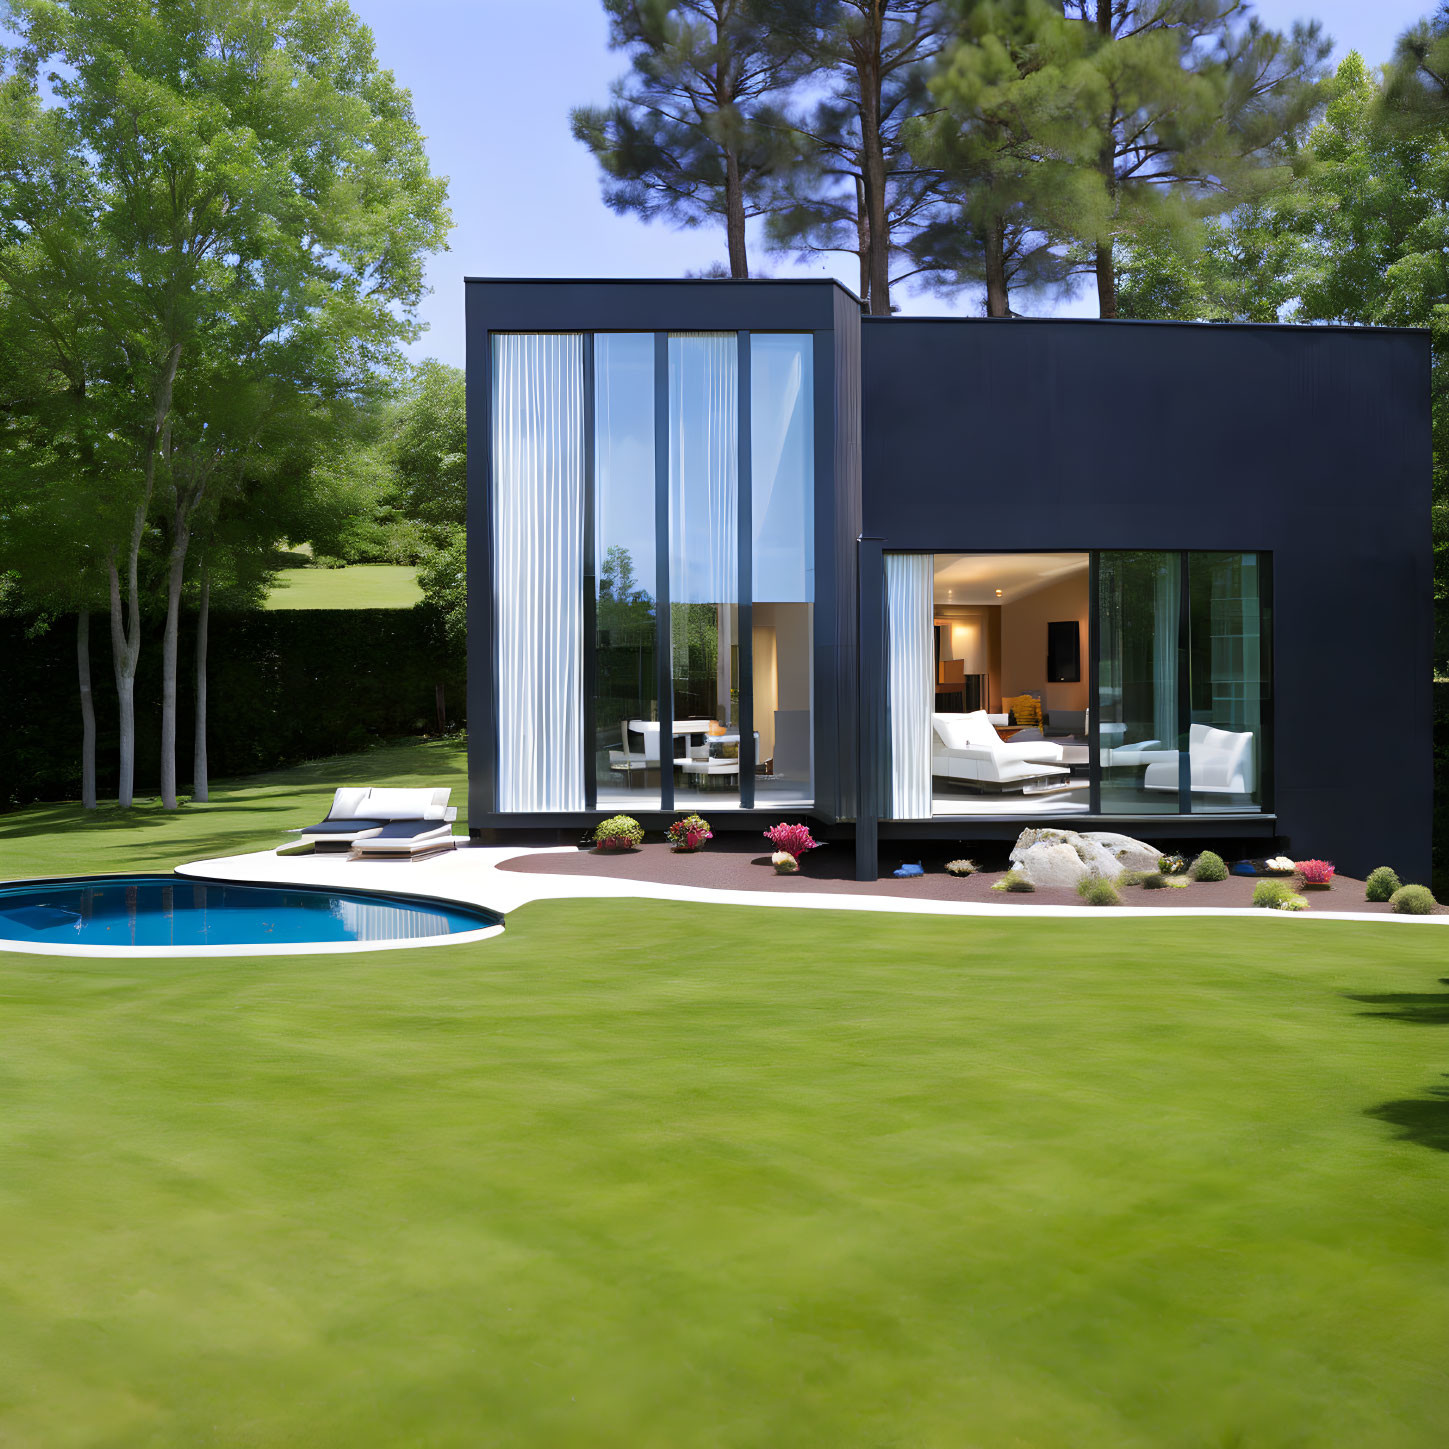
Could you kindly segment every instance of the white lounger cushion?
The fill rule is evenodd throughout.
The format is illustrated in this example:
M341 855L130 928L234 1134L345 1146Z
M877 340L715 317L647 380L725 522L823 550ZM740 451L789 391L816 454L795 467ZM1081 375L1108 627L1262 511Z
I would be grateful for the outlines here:
M363 806L370 792L369 787L340 787L335 791L333 803L328 813L328 819L347 819L361 817L366 818Z
M1194 723L1189 728L1189 746L1191 789L1198 792L1242 794L1251 794L1253 732L1232 732ZM1149 789L1174 790L1178 788L1178 752L1165 752L1168 758L1147 764L1142 784Z
M435 799L438 793L430 789L374 788L369 793L362 812L365 817L388 820L421 819L443 819L446 802Z

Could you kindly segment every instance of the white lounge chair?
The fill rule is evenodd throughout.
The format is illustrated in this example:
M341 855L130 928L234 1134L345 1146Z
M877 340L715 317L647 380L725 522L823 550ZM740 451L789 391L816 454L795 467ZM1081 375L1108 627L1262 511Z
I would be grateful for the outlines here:
M1253 787L1252 732L1226 731L1195 722L1189 728L1190 787L1193 793L1250 795ZM1179 756L1177 751L1163 751L1160 758L1147 764L1143 779L1143 788L1170 791L1178 789Z
M317 852L348 850L367 855L409 855L452 846L451 823L457 819L457 808L449 806L450 789L342 787L337 790L326 820L294 832L300 844L311 844Z
M1062 763L1063 747L1051 741L1034 740L1021 744L1001 741L989 716L981 710L965 714L932 714L933 738L932 772L935 777L979 784L1000 789L1029 787L1058 776L1069 776L1071 770Z

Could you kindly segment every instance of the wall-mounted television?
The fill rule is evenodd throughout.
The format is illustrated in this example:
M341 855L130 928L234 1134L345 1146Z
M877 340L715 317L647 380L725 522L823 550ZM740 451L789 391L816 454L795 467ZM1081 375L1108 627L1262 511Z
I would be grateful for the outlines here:
M1081 678L1080 635L1079 620L1048 622L1047 631L1047 663L1046 680L1052 683L1079 682Z

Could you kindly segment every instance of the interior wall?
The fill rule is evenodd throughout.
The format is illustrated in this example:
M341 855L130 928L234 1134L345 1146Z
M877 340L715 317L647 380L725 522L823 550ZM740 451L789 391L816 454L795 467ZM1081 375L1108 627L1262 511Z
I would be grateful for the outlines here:
M1089 573L1085 570L1004 605L1001 610L1001 696L1012 696L1024 693L1041 693L1045 709L1084 710L1088 707L1088 657ZM1047 623L1072 619L1079 621L1081 677L1077 683L1047 683Z
M1000 665L1001 631L999 606L951 604L934 605L935 622L942 625L941 659L964 659L966 674L986 674L986 709L994 710L1001 697Z
M754 726L759 735L758 760L771 759L775 753L775 711L809 711L811 707L811 609L798 604L754 603L752 613L753 691Z

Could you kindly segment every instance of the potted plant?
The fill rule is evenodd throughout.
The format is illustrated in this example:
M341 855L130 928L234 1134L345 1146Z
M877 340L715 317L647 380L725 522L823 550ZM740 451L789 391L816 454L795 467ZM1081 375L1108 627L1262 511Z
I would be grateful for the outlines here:
M643 840L644 830L636 820L625 815L617 815L601 822L595 827L594 836L596 848L604 852L625 852L634 850Z
M672 823L668 829L667 836L674 850L680 853L697 852L703 843L712 838L712 832L707 821L697 814L690 814Z

